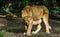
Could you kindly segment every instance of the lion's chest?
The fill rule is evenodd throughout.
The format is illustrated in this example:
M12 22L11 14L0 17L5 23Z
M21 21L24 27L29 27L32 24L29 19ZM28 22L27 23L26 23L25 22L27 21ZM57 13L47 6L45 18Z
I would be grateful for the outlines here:
M36 25L41 23L43 21L40 19L36 21L33 21L33 24Z

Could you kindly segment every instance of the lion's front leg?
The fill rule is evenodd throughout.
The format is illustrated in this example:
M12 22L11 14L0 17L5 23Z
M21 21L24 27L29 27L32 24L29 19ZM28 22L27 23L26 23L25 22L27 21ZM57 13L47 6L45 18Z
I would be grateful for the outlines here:
M31 31L33 24L33 20L30 20L30 22L28 26L27 33L25 34L30 35L31 35Z
M33 35L34 34L38 33L41 29L41 24L38 24L36 31L32 31Z

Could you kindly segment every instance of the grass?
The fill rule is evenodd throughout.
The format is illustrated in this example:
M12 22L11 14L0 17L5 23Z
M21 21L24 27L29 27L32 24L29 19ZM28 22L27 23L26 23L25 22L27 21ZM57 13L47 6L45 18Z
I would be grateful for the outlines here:
M42 37L45 37L46 35L44 31L42 29L40 32L36 34L32 34L33 37L40 37L38 36ZM1 37L6 37L8 35L5 33L8 32L12 32L14 30L12 29L7 29L6 31L1 33L0 36Z
M34 37L40 37L38 36L42 37L45 37L46 35L44 31L43 33L42 29L39 33L31 35Z
M0 37L4 37L4 34L0 34Z

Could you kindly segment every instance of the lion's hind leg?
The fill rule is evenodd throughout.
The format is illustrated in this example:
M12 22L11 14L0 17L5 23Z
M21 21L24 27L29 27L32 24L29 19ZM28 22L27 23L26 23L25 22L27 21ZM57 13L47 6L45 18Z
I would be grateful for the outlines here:
M50 29L52 29L48 22L48 16L44 16L43 19L44 22L46 27L46 33L49 34L50 34L49 28Z

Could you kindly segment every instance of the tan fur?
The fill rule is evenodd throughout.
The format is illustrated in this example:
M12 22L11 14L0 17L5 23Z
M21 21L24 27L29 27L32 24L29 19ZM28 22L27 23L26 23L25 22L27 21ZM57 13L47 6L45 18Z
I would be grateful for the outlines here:
M48 9L44 6L40 6L32 5L34 6L27 5L23 8L22 13L22 18L27 22L28 26L27 33L25 34L30 35L31 33L31 31L33 25L37 25L38 24L36 31L33 31L32 33L36 33L40 31L41 27L41 24L42 20L41 20L42 18L44 22L46 27L46 33L50 33L49 29L51 28L48 23L48 19L49 13Z

